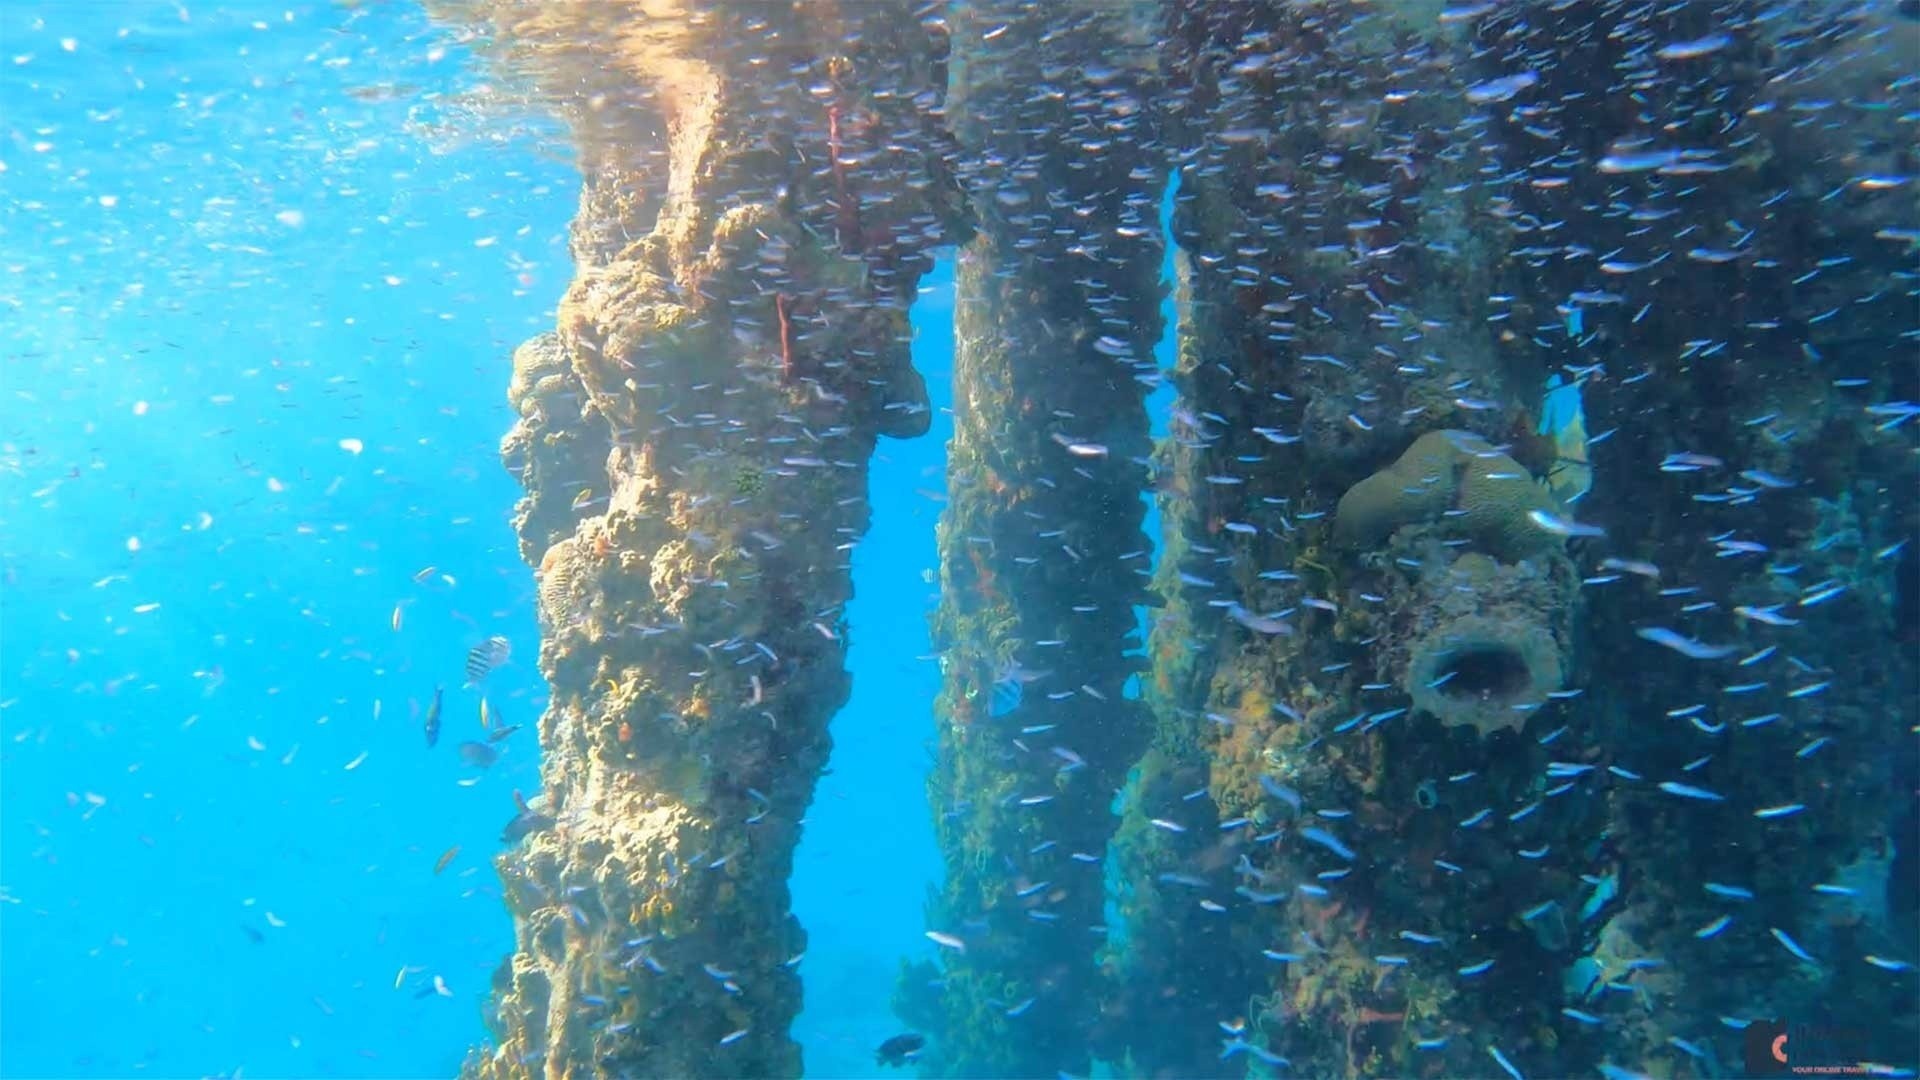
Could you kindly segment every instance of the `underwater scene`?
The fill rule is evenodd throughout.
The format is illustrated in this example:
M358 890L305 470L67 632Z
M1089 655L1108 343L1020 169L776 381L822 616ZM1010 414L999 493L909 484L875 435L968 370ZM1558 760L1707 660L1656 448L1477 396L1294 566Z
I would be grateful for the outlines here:
M0 26L0 1078L1430 1078L1916 1076L1920 1036L1920 2L1850 0L8 0Z

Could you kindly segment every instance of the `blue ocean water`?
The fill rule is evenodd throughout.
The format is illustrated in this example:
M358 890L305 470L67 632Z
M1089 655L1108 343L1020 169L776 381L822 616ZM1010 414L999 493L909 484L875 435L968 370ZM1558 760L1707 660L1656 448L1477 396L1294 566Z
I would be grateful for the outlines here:
M940 881L941 867L926 802L926 779L933 752L934 723L930 705L940 686L926 619L937 590L928 580L936 564L934 530L945 484L945 444L951 433L953 274L948 260L925 281L913 312L916 365L927 377L934 424L922 439L881 443L869 480L875 496L872 527L853 555L855 597L849 607L853 696L833 720L830 771L817 785L792 877L795 913L809 935L802 970L807 1006L794 1025L809 1075L825 1077L869 1075L875 1046L902 1030L891 1004L902 958L931 958L936 948L924 937L927 892Z
M524 653L485 683L485 697L505 722L531 724L544 704L532 652L531 583L501 514L517 491L496 463L506 351L545 318L567 277L568 168L528 139L437 154L403 132L410 105L359 87L458 82L458 60L430 63L420 12L313 4L215 11L140 4L8 5L0 109L9 119L4 190L8 322L4 433L4 816L0 877L6 888L0 1051L8 1076L448 1074L481 1033L476 1004L510 939L489 861L516 788L537 788L537 753L529 726L485 772L424 746L420 711L445 686L448 743L478 737L479 693L461 691L463 653L490 633L506 634Z

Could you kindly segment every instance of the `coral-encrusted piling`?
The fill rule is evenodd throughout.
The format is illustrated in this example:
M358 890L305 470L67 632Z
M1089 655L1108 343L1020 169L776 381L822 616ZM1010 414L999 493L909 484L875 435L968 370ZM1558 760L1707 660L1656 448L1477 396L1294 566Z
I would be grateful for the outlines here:
M1750 5L1459 5L1423 26L1363 4L1174 4L1167 49L1183 165L1176 234L1192 265L1166 494L1169 607L1154 640L1156 742L1128 796L1126 927L1140 991L1135 1064L1197 1074L1223 1053L1287 1061L1298 1075L1574 1075L1603 1065L1657 1076L1737 1072L1757 1021L1841 1028L1847 1059L1910 1063L1914 897L1894 869L1911 849L1914 696L1913 505L1914 249L1918 29L1893 11ZM1539 401L1551 374L1600 420L1589 442L1566 408ZM1567 482L1538 485L1556 469L1591 467L1592 489Z
M798 826L829 748L827 722L848 694L843 607L850 593L848 550L868 522L867 463L877 437L925 431L925 395L909 364L907 308L934 244L951 240L959 209L942 135L945 37L905 3L506 6L488 11L497 46L559 104L576 133L586 183L573 241L580 272L562 303L557 332L528 343L516 358L514 403L522 418L504 449L529 491L518 520L523 550L539 568L543 671L553 696L540 724L546 794L514 820L514 847L499 859L519 948L497 973L488 1016L497 1044L469 1056L468 1076L798 1076L802 1062L787 1029L801 1002L795 958L805 938L789 911L787 880Z
M1478 41L1529 55L1556 55L1527 101L1557 101L1553 123L1570 136L1565 185L1515 184L1512 209L1524 219L1557 222L1567 245L1603 254L1611 273L1546 244L1510 265L1497 290L1512 297L1516 324L1561 320L1555 307L1583 306L1581 362L1605 369L1589 388L1588 409L1619 433L1593 449L1598 484L1579 512L1609 529L1600 552L1632 564L1634 573L1595 573L1584 607L1589 648L1607 661L1580 714L1607 742L1609 802L1608 848L1617 909L1570 978L1571 1005L1600 1019L1559 1025L1563 1038L1601 1041L1608 1061L1654 1075L1710 1076L1740 1073L1753 1021L1819 1027L1831 1058L1796 1057L1791 1066L1829 1067L1871 1060L1912 1067L1915 977L1866 958L1915 959L1915 909L1893 899L1895 848L1912 845L1913 708L1920 682L1912 628L1899 625L1900 543L1920 533L1913 425L1890 422L1884 402L1911 401L1919 388L1913 246L1902 231L1920 217L1912 176L1920 27L1887 8L1845 12L1812 4L1779 21L1768 4L1728 4L1632 13L1599 5L1487 23ZM1625 72L1645 82L1629 110L1585 90ZM1493 134L1520 145L1537 123L1517 110L1495 110ZM1708 647L1689 660L1639 634L1668 627ZM1626 40L1708 43L1702 56L1639 51ZM1797 1033L1792 1046L1822 1051Z
M1174 234L1188 266L1173 434L1163 452L1168 606L1153 635L1155 743L1128 792L1123 858L1133 1064L1154 1075L1219 1074L1224 1058L1289 1062L1292 1075L1486 1075L1492 1050L1529 1055L1556 1015L1560 955L1574 931L1520 917L1538 903L1577 913L1598 820L1581 801L1544 801L1539 780L1551 756L1582 752L1574 735L1545 750L1540 737L1567 720L1548 692L1570 682L1576 576L1559 538L1539 531L1527 512L1560 509L1527 466L1491 448L1529 430L1548 365L1476 315L1510 238L1474 177L1486 162L1472 144L1458 36L1421 5L1171 2L1164 56L1180 170ZM1474 708L1437 718L1408 692L1414 663L1462 681ZM1424 459L1401 480L1390 474L1403 455ZM1572 1055L1542 1073L1578 1071Z
M1166 169L1150 123L1154 55L1147 9L1096 3L1025 4L993 1L957 9L955 115L981 226L960 257L956 301L955 428L949 459L949 503L940 524L942 601L932 623L944 666L938 759L930 790L946 867L946 885L929 912L931 928L961 938L966 951L948 953L939 990L926 967L909 968L901 990L903 1014L930 1027L930 1071L949 1076L1036 1076L1085 1071L1100 997L1097 953L1104 941L1103 868L1113 797L1144 740L1143 714L1126 689L1137 667L1134 606L1145 600L1150 546L1141 529L1150 445L1143 400L1156 378L1151 354L1160 332L1162 243L1157 218Z

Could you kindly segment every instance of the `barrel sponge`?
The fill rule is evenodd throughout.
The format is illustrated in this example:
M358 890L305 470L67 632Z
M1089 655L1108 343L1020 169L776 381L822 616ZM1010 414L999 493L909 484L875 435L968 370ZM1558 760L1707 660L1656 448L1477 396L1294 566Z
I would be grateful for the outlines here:
M1503 729L1520 730L1531 711L1546 702L1548 694L1564 686L1565 658L1548 622L1507 611L1493 615L1471 615L1439 624L1413 643L1404 684L1416 708L1431 714L1447 725L1471 725L1484 736Z
M1422 435L1394 463L1354 485L1343 495L1336 509L1336 536L1344 545L1368 548L1378 546L1403 526L1432 522L1476 541L1487 550L1505 559L1519 559L1560 542L1558 537L1538 527L1528 516L1532 510L1555 512L1559 509L1550 492L1535 482L1526 469L1473 433L1442 429ZM1456 509L1464 512L1448 516L1447 511Z

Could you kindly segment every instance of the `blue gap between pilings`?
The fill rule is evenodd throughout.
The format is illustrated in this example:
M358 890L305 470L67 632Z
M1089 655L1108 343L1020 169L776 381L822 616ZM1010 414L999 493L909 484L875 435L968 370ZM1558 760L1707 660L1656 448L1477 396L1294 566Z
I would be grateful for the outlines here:
M1166 290L1161 302L1162 332L1152 354L1163 378L1145 400L1151 436L1156 445L1168 436L1177 390L1169 375L1175 364L1179 314L1176 296L1177 272L1173 217L1179 186L1177 170L1170 176L1162 201L1160 219L1164 249L1161 277ZM1110 845L1104 868L1106 900L1104 911L1110 947L1124 950L1128 932L1118 903L1125 881ZM1161 519L1156 484L1150 481L1140 496L1145 504L1143 530L1150 542L1147 573L1157 573L1162 553ZM1148 658L1154 609L1137 604L1134 608L1137 643L1126 655ZM1135 675L1125 685L1124 696L1135 701L1141 697L1140 678ZM1112 809L1117 816L1122 811L1126 788L1116 793ZM1136 774L1129 772L1128 788L1132 787Z
M809 935L807 955L799 966L806 1001L793 1029L808 1076L872 1076L874 1047L904 1030L891 1005L902 959L930 959L937 949L924 937L926 898L941 886L944 874L926 791L937 735L933 704L941 683L927 620L937 597L937 522L944 505L948 444L953 432L952 391L954 349L955 251L944 249L911 308L914 362L927 384L932 420L928 433L914 440L881 440L870 471L871 527L852 552L854 595L847 608L852 696L830 723L834 748L805 820L791 879L793 911Z

